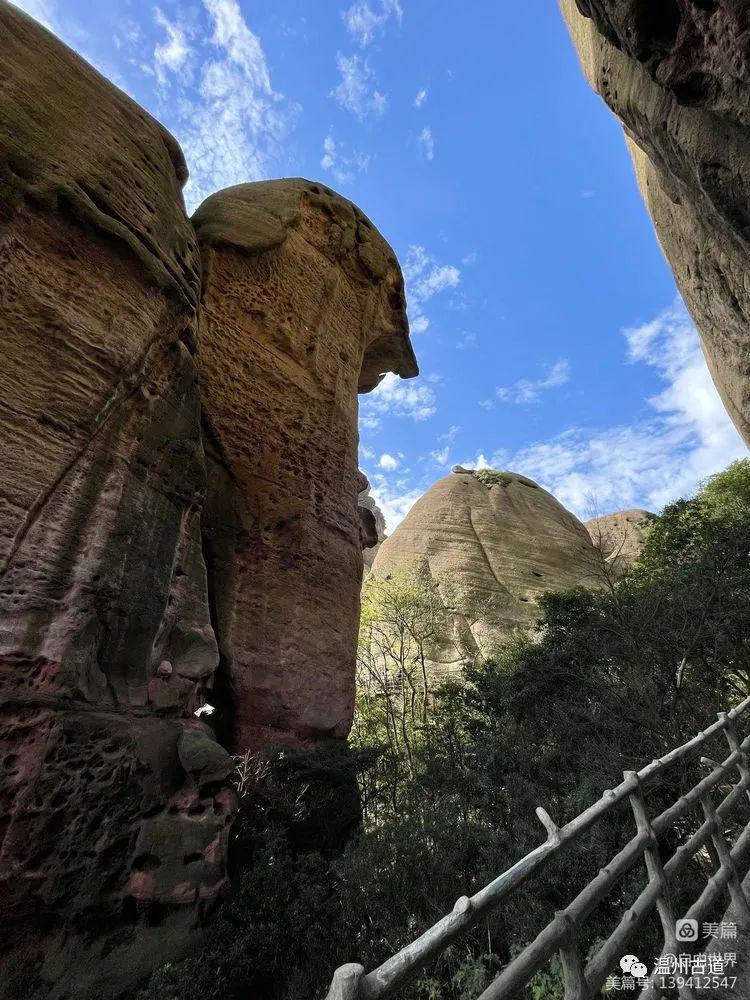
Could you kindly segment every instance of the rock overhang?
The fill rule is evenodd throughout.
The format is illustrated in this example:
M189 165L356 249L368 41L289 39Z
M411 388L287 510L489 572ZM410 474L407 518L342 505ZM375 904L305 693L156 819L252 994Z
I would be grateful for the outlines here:
M370 317L358 387L360 393L372 391L389 371L403 378L416 377L419 371L409 334L403 276L394 251L373 224L355 204L326 186L303 178L286 178L235 185L212 194L198 208L192 218L206 268L210 267L210 251L224 247L254 256L272 251L282 246L291 232L302 226L302 206L307 204L323 213L340 231L334 250L338 263L353 281L371 286L376 293ZM331 245L317 248L331 254Z

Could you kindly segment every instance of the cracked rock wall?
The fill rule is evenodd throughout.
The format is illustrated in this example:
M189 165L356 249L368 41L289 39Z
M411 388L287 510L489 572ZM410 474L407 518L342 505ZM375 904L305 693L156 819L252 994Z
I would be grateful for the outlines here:
M747 96L750 85L750 5L741 0L559 0L587 80L622 121L639 183L663 250L697 326L711 374L732 420L750 445L750 107Z

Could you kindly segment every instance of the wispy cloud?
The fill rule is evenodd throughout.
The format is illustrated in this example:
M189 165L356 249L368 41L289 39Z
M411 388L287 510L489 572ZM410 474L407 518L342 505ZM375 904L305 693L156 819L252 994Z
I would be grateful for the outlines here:
M430 161L434 160L435 145L431 127L428 125L422 129L417 138L418 144L427 160Z
M421 108L425 103L428 97L428 90L425 88L421 88L416 95L413 102L413 106L417 109Z
M371 429L378 426L382 416L405 417L417 421L423 421L434 415L436 411L435 393L431 386L423 380L403 380L393 373L388 373L373 391L361 398L362 426Z
M426 304L436 295L448 289L455 288L459 285L461 278L460 269L453 264L441 264L420 245L409 246L404 262L403 271L407 288L407 298L409 309L410 325L412 333L422 333L428 329L430 322L424 311Z
M450 463L450 456L452 447L460 430L459 425L452 425L447 432L438 436L438 447L430 452L428 457L438 468L446 468Z
M600 512L642 506L657 510L679 496L690 495L704 478L726 467L733 460L747 456L747 451L724 408L708 372L696 331L680 300L649 322L623 331L627 344L629 362L648 365L656 372L665 387L647 401L648 410L641 421L601 428L571 427L551 439L529 445L510 456L504 451L490 457L488 464L513 468L538 480L581 517L589 516L594 503Z
M382 34L391 18L401 21L403 13L399 0L356 0L342 15L347 30L354 40L364 47L370 44L378 34Z
M540 378L532 380L526 379L521 379L509 386L496 388L496 396L503 401L514 404L533 404L539 401L543 393L551 389L559 387L567 383L570 377L570 366L567 360L561 359L553 364L545 367L545 374Z
M266 59L260 40L245 21L237 0L202 0L203 9L208 18L210 57L204 60L199 70L198 94L195 99L182 98L174 107L176 122L173 127L185 153L191 172L184 194L190 211L211 192L229 185L260 179L271 172L270 165L281 151L280 142L298 109L273 89ZM180 44L173 51L173 60L180 64ZM171 68L162 56L162 69Z
M383 453L380 457L378 464L381 469L388 471L392 471L398 468L399 464L399 459L387 453Z
M455 345L458 350L468 350L472 349L476 346L477 338L476 333L463 331L456 342Z
M371 494L384 515L386 524L386 531L389 535L403 519L414 504L420 499L424 492L424 488L416 488L405 479L400 479L394 482L387 479L384 475L376 473L368 477L371 481Z
M371 157L356 150L348 150L329 133L323 141L323 156L320 162L321 168L332 173L338 183L349 183L359 174L368 170Z
M157 44L154 50L154 64L156 76L160 84L166 83L169 72L176 74L182 72L186 67L191 53L191 49L185 28L167 18L158 6L154 13L156 25L164 30L166 37L163 41Z
M342 78L330 94L342 108L349 111L361 120L371 116L379 116L385 112L387 105L386 97L377 89L375 75L365 59L356 54L346 56L339 52L336 57L337 66Z

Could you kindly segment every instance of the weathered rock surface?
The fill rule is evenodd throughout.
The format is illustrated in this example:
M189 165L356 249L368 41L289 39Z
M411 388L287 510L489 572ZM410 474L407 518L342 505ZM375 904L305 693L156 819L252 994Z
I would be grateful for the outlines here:
M549 590L597 584L602 580L601 559L584 525L536 483L515 473L473 472L457 467L452 474L436 482L414 506L393 533L382 543L371 570L374 577L383 577L398 571L427 571L437 584L447 606L455 609L458 632L475 649L485 653L515 628L529 628L536 618L536 597ZM447 649L441 658L448 666L461 657L456 650Z
M370 391L388 370L409 378L418 372L408 337L402 275L393 252L358 208L323 186L299 179L241 185L213 195L199 208L193 219L203 255L204 281L198 365L211 468L203 528L209 552L209 587L216 596L218 637L224 671L232 694L236 745L246 747L272 742L303 743L322 738L345 738L351 725L362 556L357 498L360 486L357 464L357 391Z
M370 572L381 543L386 538L386 523L384 515L371 494L369 482L363 477L365 481L360 483L360 489L358 499L360 518L367 523L368 536L363 533L362 539L364 568L362 576L366 579Z
M371 390L389 369L407 377L418 372L409 343L401 273L392 251L358 209L326 188L298 180L244 186L217 194L199 209L195 229L184 211L181 189L187 174L181 151L160 125L31 19L0 0L0 424L0 984L1 995L25 957L40 977L39 997L120 997L157 965L185 953L226 882L229 830L236 807L229 750L346 737L351 723L362 548L378 542L375 512L357 504L357 392ZM218 707L210 728L194 714L209 700ZM342 808L333 826L343 829L351 819Z
M616 576L620 575L636 561L642 552L645 538L645 528L651 516L649 512L641 509L631 509L605 515L585 521L585 525L594 544L601 552L606 566Z
M27 954L48 984L41 993L50 997L109 996L186 947L203 910L225 884L226 837L235 804L227 780L231 759L192 713L203 701L218 660L200 545L199 512L205 481L198 387L191 353L200 283L198 246L181 202L184 162L175 142L155 121L30 19L3 1L0 13L0 321L3 356L0 384L0 948L7 973ZM186 766L185 741L202 745L215 759L210 773Z
M622 121L640 185L662 247L700 333L709 369L731 417L748 444L750 435L750 235L750 6L741 0L559 0L588 81Z

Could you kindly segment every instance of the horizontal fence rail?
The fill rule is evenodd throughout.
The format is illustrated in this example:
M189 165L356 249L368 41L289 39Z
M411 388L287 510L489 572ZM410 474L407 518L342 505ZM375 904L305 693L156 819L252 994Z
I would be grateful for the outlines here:
M370 973L357 963L337 968L326 1000L375 1000L390 997L471 928L534 877L557 855L579 841L584 834L621 803L630 803L637 833L564 910L560 911L484 991L478 1000L512 1000L557 953L560 957L565 985L565 1000L590 1000L597 996L633 936L655 909L663 932L663 954L677 954L676 920L670 901L669 885L698 852L707 850L715 871L685 916L700 922L726 893L740 919L750 921L750 907L740 878L750 854L750 823L731 847L726 838L723 825L743 801L750 801L750 734L741 741L736 726L737 720L750 721L750 697L689 741L636 772L625 772L622 782L565 825L559 828L541 806L535 812L547 831L546 840L473 896L460 898L450 913ZM581 924L627 872L643 858L649 882L610 935L584 967L578 942ZM659 815L650 818L645 795L650 782L674 765L694 758L708 744L723 735L730 754L720 763L704 755L700 761L711 770L705 777ZM701 810L704 822L663 865L658 848L657 839L691 810ZM738 779L717 807L712 795L719 784L729 782L735 773ZM688 986L680 990L681 1000L694 1000L695 994Z

